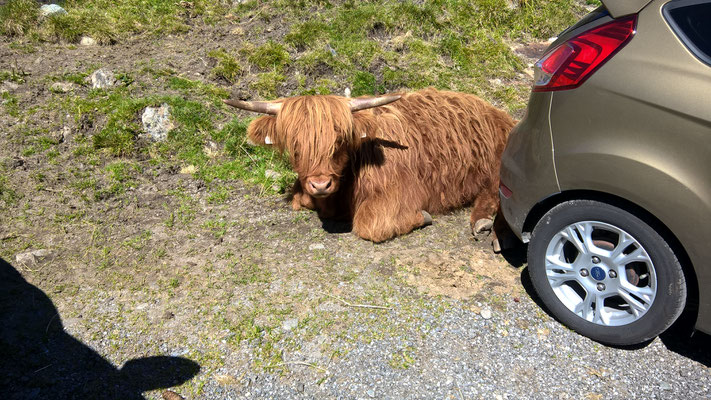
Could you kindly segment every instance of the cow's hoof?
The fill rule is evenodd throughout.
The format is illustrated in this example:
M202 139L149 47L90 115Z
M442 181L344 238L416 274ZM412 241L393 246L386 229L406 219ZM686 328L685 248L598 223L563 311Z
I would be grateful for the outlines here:
M423 226L428 226L432 224L433 222L433 220L430 214L427 212L423 210L421 212L424 218L424 221Z
M171 390L166 390L162 393L162 397L166 400L184 400L184 397Z
M492 241L492 246L494 253L500 253L502 250L501 245L498 238Z
M485 231L491 231L493 226L493 219L485 218L483 218L476 221L473 227L473 232L475 235Z

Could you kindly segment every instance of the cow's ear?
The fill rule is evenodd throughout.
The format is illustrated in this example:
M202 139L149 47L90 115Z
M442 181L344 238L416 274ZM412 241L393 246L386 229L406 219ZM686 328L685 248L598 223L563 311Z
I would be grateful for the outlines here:
M247 134L249 141L257 145L273 145L276 135L276 117L272 116L261 116L253 121L248 128Z
M378 128L374 117L372 113L366 112L356 112L352 114L354 123L353 127L355 136L362 140L373 139L377 138Z

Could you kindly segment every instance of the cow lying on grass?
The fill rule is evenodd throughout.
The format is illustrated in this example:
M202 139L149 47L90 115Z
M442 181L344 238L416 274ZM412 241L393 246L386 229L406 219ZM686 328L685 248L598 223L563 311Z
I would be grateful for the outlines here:
M471 222L474 232L477 221L491 218L498 208L498 175L500 160L508 134L515 123L509 115L473 95L427 89L419 91L372 98L349 98L337 96L308 96L288 98L273 102L249 102L227 99L226 104L242 109L268 114L253 121L248 128L248 137L255 143L273 146L288 154L298 177L293 190L293 207L296 211L302 207L317 210L321 218L343 218L351 220L354 231L359 237L376 242L381 242L431 223L430 213L440 213L473 203Z

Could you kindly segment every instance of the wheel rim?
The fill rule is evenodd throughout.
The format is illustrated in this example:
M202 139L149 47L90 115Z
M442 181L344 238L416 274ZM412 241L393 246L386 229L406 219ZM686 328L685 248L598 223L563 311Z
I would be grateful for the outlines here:
M652 260L639 241L626 232L612 225L596 221L583 221L569 225L557 233L550 241L546 251L545 269L549 284L560 301L571 311L587 321L604 326L617 326L629 324L641 318L653 304L657 291L657 277Z

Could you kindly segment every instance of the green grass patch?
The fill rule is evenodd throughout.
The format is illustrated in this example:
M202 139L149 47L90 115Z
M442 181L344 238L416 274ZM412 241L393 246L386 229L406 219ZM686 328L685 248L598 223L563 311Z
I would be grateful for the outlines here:
M140 1L128 0L69 0L61 2L67 13L41 18L39 14L39 3L34 0L9 0L6 5L0 6L0 34L11 36L26 35L45 40L75 42L84 35L89 36L103 44L109 44L128 36L138 34L165 34L186 32L194 19L199 19L208 23L218 22L228 11L225 1L196 0L179 2L172 0L144 0Z
M29 31L36 23L39 17L39 6L36 0L9 0L6 5L0 6L0 33L9 36L13 36L22 35Z
M275 99L278 95L278 87L286 81L286 77L281 73L277 71L273 71L271 72L266 72L257 74L256 79L249 85L251 90L255 92L260 97L264 99Z
M0 207L11 206L16 204L21 197L10 185L8 176L4 168L0 167Z
M209 52L208 56L216 60L216 65L211 71L214 76L225 80L230 83L234 83L242 72L241 65L234 55L224 50L220 49Z
M255 48L247 47L240 52L248 54L248 61L263 70L267 70L282 71L290 62L290 56L283 45L270 40L263 45Z

